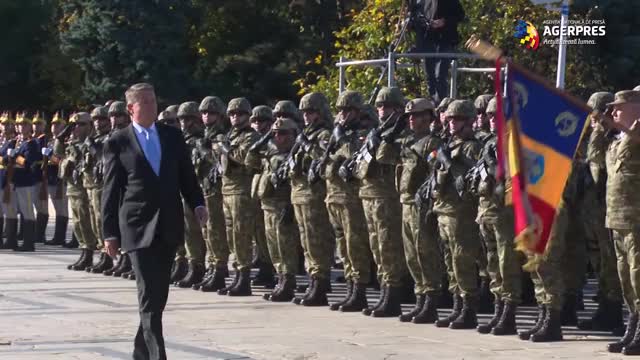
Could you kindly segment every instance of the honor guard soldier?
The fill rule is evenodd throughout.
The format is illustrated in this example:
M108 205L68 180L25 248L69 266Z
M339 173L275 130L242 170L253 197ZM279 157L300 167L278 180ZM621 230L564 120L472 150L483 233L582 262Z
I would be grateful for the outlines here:
M0 125L2 128L2 134L0 150L0 178L2 189L1 198L2 196L2 202L1 206L3 215L2 220L2 232L0 236L6 236L6 241L2 242L0 248L5 249L16 249L18 245L17 242L17 214L15 208L15 199L12 199L11 186L9 185L8 176L9 168L13 173L13 166L7 153L9 149L15 149L17 140L14 121L11 117L11 113L4 112L0 120Z
M52 203L55 211L55 224L54 235L52 239L44 243L47 245L61 245L65 243L66 234L69 218L68 207L68 200L66 192L66 185L63 180L58 177L59 173L59 164L61 159L53 154L53 150L55 142L55 138L63 129L66 125L66 122L60 114L56 113L52 119L50 129L51 135L45 137L47 142L42 147L43 162L46 162L46 171L43 166L43 172L47 171L43 176L43 182L46 178L46 182L48 189L48 196Z

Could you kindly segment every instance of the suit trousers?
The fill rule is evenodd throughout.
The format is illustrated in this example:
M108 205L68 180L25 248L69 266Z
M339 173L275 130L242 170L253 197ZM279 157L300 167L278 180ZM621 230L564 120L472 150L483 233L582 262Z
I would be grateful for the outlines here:
M140 321L134 343L133 360L162 360L167 359L164 342L162 324L162 315L167 302L169 290L171 265L176 251L175 247L160 243L157 236L150 247L128 252L131 260L136 277L136 282L138 294Z

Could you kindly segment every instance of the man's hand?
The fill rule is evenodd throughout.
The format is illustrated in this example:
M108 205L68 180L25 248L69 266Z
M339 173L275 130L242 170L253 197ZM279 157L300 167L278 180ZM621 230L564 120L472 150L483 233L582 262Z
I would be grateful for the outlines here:
M431 27L435 29L441 28L445 26L446 22L447 21L443 18L439 19L436 19L431 22Z
M110 257L114 258L117 256L120 245L118 239L112 238L110 239L105 239L104 242L104 247L105 251Z
M201 226L203 227L206 225L208 218L208 212L205 206L199 206L195 208L194 212Z

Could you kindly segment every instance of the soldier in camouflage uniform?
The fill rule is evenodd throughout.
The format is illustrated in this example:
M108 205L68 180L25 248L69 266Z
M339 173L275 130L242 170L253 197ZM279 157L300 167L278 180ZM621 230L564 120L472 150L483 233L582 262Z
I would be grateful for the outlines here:
M251 197L254 201L256 207L255 212L255 228L254 237L256 258L253 262L259 270L253 281L253 285L260 286L267 288L273 288L275 285L273 267L269 254L265 232L264 216L259 197L257 193L260 181L264 174L258 173L254 175L251 188ZM273 113L271 108L265 105L261 105L253 108L250 119L251 127L257 132L259 136L264 136L270 131L274 121Z
M293 119L281 118L274 122L272 129L265 134L250 148L245 161L246 165L262 172L255 192L259 198L263 212L266 237L270 259L276 269L278 276L278 283L275 290L264 295L263 299L277 302L284 302L293 300L296 285L295 274L298 267L298 255L297 250L299 242L293 207L291 203L291 187L288 181L281 181L277 175L278 169L284 164L295 141L298 126Z
M297 136L295 144L280 171L284 179L289 178L291 185L291 202L293 206L307 269L311 282L304 296L293 298L294 303L309 306L326 304L326 295L334 252L334 247L331 236L331 227L327 210L324 200L326 193L326 185L324 181L309 182L308 178L310 171L314 175L312 166L320 161L324 154L331 135L330 129L333 119L326 96L319 93L310 93L303 96L299 104L299 109L303 115L305 125L302 133Z
M110 119L111 125L111 130L114 131L117 129L122 129L129 125L131 121L125 102L121 101L115 101L111 103L108 109L108 115Z
M521 279L520 258L513 245L514 232L513 215L513 210L511 206L505 206L505 191L509 191L510 183L507 178L506 184L497 184L495 177L497 161L497 137L495 133L495 115L497 110L496 99L492 98L484 110L490 125L491 135L484 139L485 143L480 160L472 172L471 192L479 198L478 216L476 220L480 227L487 263L487 272L491 279L490 287L494 298L494 316L488 323L478 326L478 333L491 333L495 335L517 335L516 321L515 317L517 306L521 301Z
M83 150L83 160L81 164L83 185L87 191L91 205L90 210L92 227L98 242L98 250L103 248L103 243L101 213L101 204L103 181L103 172L102 151L104 143L107 139L108 135L111 130L111 125L107 107L99 106L92 111L91 115L94 125L94 134L90 136L85 140ZM113 267L113 260L102 249L98 263L94 266L87 267L87 272L100 273Z
M56 213L54 235L52 239L44 242L47 245L62 245L65 241L69 217L68 210L68 200L66 192L66 187L63 180L58 177L59 171L59 158L53 156L53 149L55 142L55 138L62 130L66 125L66 121L56 112L51 122L51 132L52 136L48 137L45 148L51 149L51 153L47 150L45 151L51 155L48 156L47 173L48 195L54 207Z
M191 155L191 160L201 187L206 179L213 165L213 156L204 135L204 126L201 120L198 103L194 102L186 102L181 104L178 110L177 115L180 121L183 134L188 149ZM175 283L177 287L186 288L191 288L192 286L201 282L205 273L205 259L206 247L203 235L203 232L193 211L183 198L183 204L185 224L185 241L186 255L188 262L188 271L186 275Z
M367 135L366 146L361 147L354 160L353 176L360 181L359 194L363 207L369 235L369 245L377 266L377 273L382 289L378 305L372 308L371 317L387 317L401 315L401 293L408 272L406 266L402 241L397 235L401 232L401 212L399 196L395 186L395 161L386 160L396 154L392 146L383 146L394 141L404 128L405 118L401 118L405 101L400 89L395 87L384 87L378 93L375 105L382 124L370 131ZM360 124L362 129L369 129L377 124ZM364 292L358 293L360 289L356 288L353 296L364 296ZM363 103L358 105L364 109Z
M437 319L437 301L441 290L443 273L435 218L429 209L423 209L421 204L416 204L415 198L420 185L425 182L433 171L434 159L428 162L429 154L442 145L439 137L430 133L430 124L435 121L435 106L431 100L424 98L417 98L407 103L404 112L404 118L399 121L409 121L409 132L403 137L396 140L388 135L379 150L379 159L381 163L397 164L398 179L397 184L402 206L402 233L406 263L415 283L416 305L412 310L399 316L401 322L434 323ZM391 147L393 151L387 151L391 156L382 157L387 147ZM399 106L401 102L397 102L395 106Z
M433 122L430 127L431 134L439 134L442 139L445 139L449 137L448 127L446 118L445 114L448 106L454 99L448 97L444 97L438 105L436 109L436 121Z
M218 97L208 96L201 101L199 109L205 128L205 138L212 153L212 166L206 178L202 183L202 187L209 216L205 229L205 240L208 252L207 260L208 270L202 282L194 285L193 289L205 292L213 292L225 287L225 278L229 276L228 270L229 250L225 228L221 189L221 183L218 159L220 154L213 154L213 145L223 142L227 131L226 106Z
M7 112L2 118L2 125L3 143L0 149L0 156L2 160L2 207L4 215L6 219L4 230L6 237L6 241L1 248L14 250L18 248L17 235L18 224L15 195L12 192L9 176L9 170L14 166L9 155L10 149L15 149L17 140L17 136L14 121Z
M81 165L83 158L82 148L84 142L91 132L91 118L89 113L81 112L73 115L64 130L56 136L54 148L54 155L61 159L59 177L67 183L67 194L72 212L73 230L83 252L76 262L66 267L71 270L84 270L93 263L93 254L97 246L97 240L91 225L91 217L89 211L90 203L87 190L83 187ZM73 132L72 138L67 140L68 136Z
M614 94L606 92L597 92L592 95L587 103L592 109L591 119L592 131L590 136L586 154L587 168L583 176L583 200L580 209L585 234L591 249L595 249L591 262L597 274L599 291L597 310L591 319L580 321L577 326L583 330L611 331L623 326L622 311L622 293L617 272L615 249L605 226L605 218L606 204L605 200L606 184L606 172L605 147L598 145L605 141L604 131L596 120L605 110L606 104L614 101Z
M605 225L611 231L617 257L617 266L622 289L622 293L630 313L625 334L621 340L608 345L608 351L613 352L621 352L626 355L640 355L640 333L637 329L638 319L638 313L640 309L640 280L638 267L640 263L640 229L638 225L640 197L640 163L637 159L640 155L640 122L636 119L640 118L640 91L621 91L615 94L615 100L606 106L613 106L613 118L604 120L604 125L618 131L610 131L611 139L606 152L607 179L606 190L606 216ZM593 131L601 131L597 128Z
M370 280L370 259L368 255L369 246L367 241L364 214L361 201L358 196L358 181L350 178L351 174L344 170L344 165L352 159L354 153L362 144L366 132L360 128L360 112L363 106L363 99L360 93L352 91L346 91L340 95L336 103L336 107L339 111L334 132L330 139L322 159L310 170L310 174L322 174L326 180L327 194L325 199L330 221L337 233L342 236L336 238L345 269L345 278L352 281L354 290L347 302L338 306L341 311L359 311L366 308L367 302L364 293L365 286ZM320 294L318 305L326 304L326 290L330 286L328 274L322 274L315 284ZM340 169L343 168L342 175Z
M252 256L252 234L255 228L255 205L251 198L251 184L254 173L244 163L249 147L258 139L258 134L251 128L249 120L252 108L248 100L244 98L235 98L230 101L227 108L227 114L230 118L232 127L225 137L224 141L218 144L214 149L220 154L220 162L222 177L222 192L227 238L232 252L235 256L237 269L234 281L227 287L217 291L222 295L228 294L232 296L251 296L250 275Z
M450 283L449 288L455 296L454 310L451 315L436 322L437 327L449 327L453 329L468 329L477 327L478 286L477 281L476 261L479 255L478 237L468 230L476 227L477 203L469 191L465 176L478 160L481 150L481 145L474 137L472 128L476 113L473 102L466 100L455 100L448 107L445 114L447 118L451 137L445 146L437 151L436 185L433 191L434 211L437 216L439 236L451 255L451 266L447 262Z

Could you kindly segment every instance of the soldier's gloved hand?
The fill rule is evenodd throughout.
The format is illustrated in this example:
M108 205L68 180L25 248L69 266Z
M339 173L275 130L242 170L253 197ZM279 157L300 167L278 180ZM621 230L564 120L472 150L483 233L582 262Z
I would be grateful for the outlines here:
M53 152L54 151L50 148L45 147L41 149L41 153L43 156L50 157Z
M378 148L381 143L381 139L379 135L379 133L377 129L372 129L374 130L371 130L367 137L367 148L371 151L372 151Z
M296 139L296 143L306 151L308 151L311 145L311 143L307 137L304 133L300 133L297 137Z
M344 126L339 124L335 126L333 130L332 135L337 143L341 141L345 134L344 133Z
M258 151L265 146L268 142L274 135L272 130L270 130L253 144L249 149L249 151L253 152Z
M464 193L466 189L466 183L464 177L465 176L459 176L455 178L455 185L454 183L457 192L458 192L459 195L465 194Z
M319 180L320 178L320 163L315 160L314 159L310 165L307 176L307 180L309 184L313 184Z
M340 166L340 167L338 171L338 174L343 181L347 182L351 180L352 180L353 176L347 165L347 161Z

